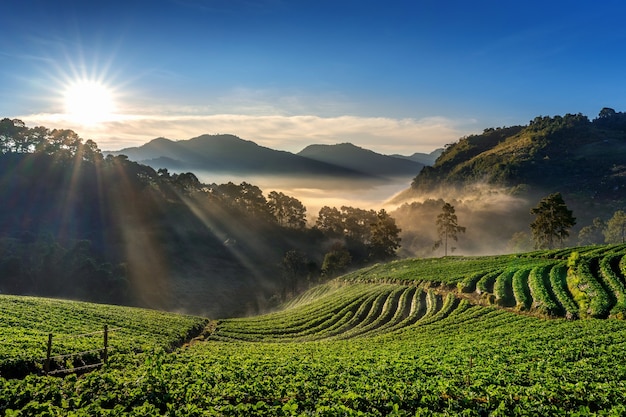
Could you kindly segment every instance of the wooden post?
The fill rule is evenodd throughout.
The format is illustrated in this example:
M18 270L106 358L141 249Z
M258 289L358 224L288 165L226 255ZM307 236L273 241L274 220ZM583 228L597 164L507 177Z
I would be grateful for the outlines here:
M103 363L106 365L108 361L108 325L104 324L103 344Z
M469 369L467 375L467 386L470 386L472 382L470 373L471 373L473 365L473 357L474 356L470 355L469 362Z
M48 338L46 359L44 365L44 370L47 375L50 371L50 363L52 344L53 334L49 332Z

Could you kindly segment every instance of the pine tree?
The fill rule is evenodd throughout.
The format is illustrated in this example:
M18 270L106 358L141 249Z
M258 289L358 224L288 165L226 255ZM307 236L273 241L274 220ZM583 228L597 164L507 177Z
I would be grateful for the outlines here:
M530 225L536 249L555 248L555 241L558 241L560 247L563 245L563 241L569 236L569 229L577 223L572 211L568 209L563 199L561 194L557 192L550 195L542 199L536 207L532 208L530 212L536 216L535 220Z
M444 246L444 256L447 256L448 244L448 239L458 240L457 233L465 233L466 228L458 225L458 220L456 215L454 206L453 206L446 202L442 208L442 212L438 215L436 223L439 239L435 244L434 249L436 249L442 245Z

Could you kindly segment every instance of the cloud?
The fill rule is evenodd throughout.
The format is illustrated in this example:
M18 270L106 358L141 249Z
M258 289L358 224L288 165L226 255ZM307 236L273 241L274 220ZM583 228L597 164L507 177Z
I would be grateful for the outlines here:
M333 144L347 142L385 154L399 153L407 155L416 152L429 152L455 140L468 133L474 122L470 120L456 120L440 117L432 117L423 119L349 116L324 117L313 115L252 115L230 114L196 115L192 114L122 115L94 126L78 125L62 114L36 114L18 117L30 126L41 125L51 128L65 128L74 130L85 139L94 139L103 150L116 150L131 146L138 146L158 136L176 140L188 139L204 134L229 133L271 148L296 152L311 144Z

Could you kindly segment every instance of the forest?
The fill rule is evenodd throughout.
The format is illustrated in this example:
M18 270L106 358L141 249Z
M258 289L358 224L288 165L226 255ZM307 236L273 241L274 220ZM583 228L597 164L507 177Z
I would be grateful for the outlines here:
M394 219L384 210L367 210L351 207L323 207L315 224L307 224L305 207L297 199L276 191L266 193L251 183L204 184L192 172L172 173L133 162L123 155L104 157L95 142L81 139L74 131L25 126L24 122L5 118L0 121L0 192L3 203L0 209L0 289L3 293L41 295L225 316L257 312L282 302L288 296L348 269L394 258L400 241Z

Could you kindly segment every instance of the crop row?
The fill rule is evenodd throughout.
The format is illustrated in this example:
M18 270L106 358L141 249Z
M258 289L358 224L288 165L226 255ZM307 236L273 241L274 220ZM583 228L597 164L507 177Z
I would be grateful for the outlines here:
M452 293L445 297L431 290L427 291L419 287L395 285L358 285L348 286L334 295L328 295L321 297L314 303L285 310L282 314L275 314L253 319L231 319L221 320L211 336L212 340L277 341L305 341L325 339L347 339L385 333L399 330L414 324L442 318L457 306L458 300ZM352 297L344 297L347 292Z
M143 309L31 297L4 296L0 297L0 320L3 324L0 328L0 376L21 376L28 373L41 371L43 364L41 359L46 357L48 335L53 334L52 356L92 350L103 346L103 328L106 324L111 330L108 341L111 352L123 353L143 350L149 346L160 346L167 349L180 345L192 335L200 333L208 320L204 318L174 314Z
M519 255L505 255L486 257L448 257L441 259L417 259L397 261L357 271L340 278L349 283L390 283L422 285L443 285L450 290L454 288L463 293L478 293L482 303L496 304L505 307L514 307L547 316L586 317L624 317L626 313L626 282L624 277L626 270L626 245L608 245L537 251ZM566 268L562 264L573 256L581 260ZM553 276L550 275L553 268L557 268Z
M391 263L403 279L391 275L377 281L372 274L379 266L369 268L302 295L291 307L279 312L254 318L221 320L211 337L216 340L272 341L303 341L329 339L346 339L397 331L416 324L425 324L445 317L458 306L460 293L477 292L479 302L527 311L546 317L566 317L572 319L580 317L621 317L626 309L626 285L622 271L624 247L586 248L569 267L562 258L573 253L564 251L540 252L524 257L508 257L509 263L497 262L490 264L483 258L468 260L462 258L444 259L444 270L451 271L454 264L458 274L465 267L466 275L457 277L456 286L446 284L446 279L437 279L424 286L415 284L429 279L408 281L402 262ZM432 260L411 260L410 265L430 265ZM426 288L440 285L437 293ZM483 271L473 272L477 265L483 265Z
M420 320L421 325L405 327L398 331L377 336L303 343L258 343L210 341L196 344L170 355L161 352L147 353L135 357L127 364L114 364L104 370L77 378L30 377L23 380L0 380L0 413L8 415L140 415L144 416L339 415L379 416L384 415L512 415L525 416L548 415L624 415L626 399L623 383L626 378L626 368L615 365L622 362L626 331L623 320L542 320L496 308L471 305L468 300L457 301L445 317ZM421 293L433 301L432 295L413 287L413 294ZM443 312L448 301L441 299Z

